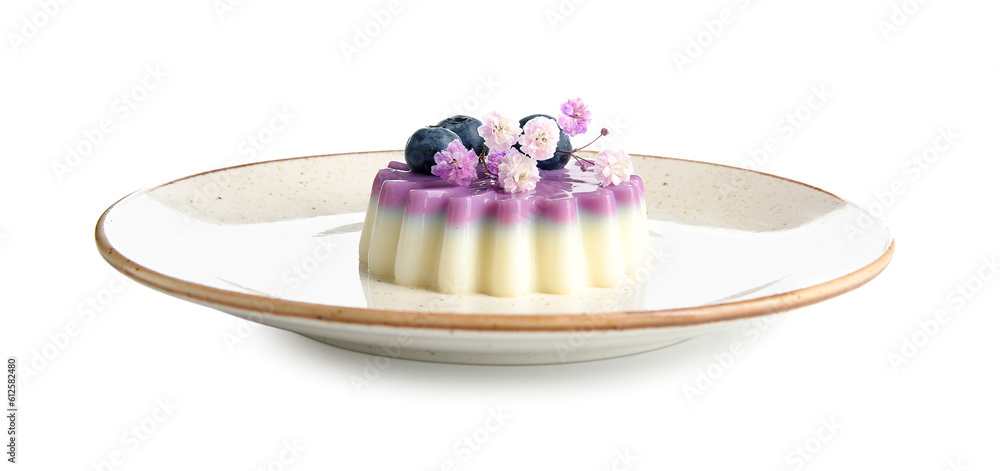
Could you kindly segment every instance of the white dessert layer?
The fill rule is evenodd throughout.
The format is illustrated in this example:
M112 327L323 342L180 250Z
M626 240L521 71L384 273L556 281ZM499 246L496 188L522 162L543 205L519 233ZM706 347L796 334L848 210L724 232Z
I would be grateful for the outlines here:
M447 294L483 293L494 296L513 297L532 292L567 294L581 291L586 286L613 288L619 286L645 263L648 239L644 199L637 205L620 205L614 214L596 215L581 211L577 220L565 223L536 218L517 224L499 224L492 218L483 218L467 224L448 225L443 213L419 214L379 206L376 200L371 199L365 221L360 248L360 261L368 263L369 272L380 277L394 277L393 282L400 285L427 287Z
M361 263L368 264L368 257L371 240L372 228L374 221L375 212L378 207L378 199L374 197L371 197L368 204L361 234L361 239L359 245L359 260Z

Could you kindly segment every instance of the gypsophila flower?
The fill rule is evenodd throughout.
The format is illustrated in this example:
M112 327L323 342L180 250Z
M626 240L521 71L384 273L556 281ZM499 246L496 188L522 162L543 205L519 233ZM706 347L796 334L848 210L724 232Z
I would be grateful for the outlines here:
M555 121L546 117L539 116L528 121L525 125L523 130L524 134L520 136L518 143L520 144L522 152L538 161L546 160L553 157L557 147L560 136L559 128Z
M629 179L633 172L633 166L629 154L622 150L604 150L597 154L595 161L595 175L601 187L602 186L617 185Z
M499 166L503 157L512 152L517 152L516 149L510 148L504 150L492 149L485 159L486 169L497 176L499 173Z
M587 132L587 127L591 121L591 113L587 107L580 98L576 98L568 100L562 104L560 108L562 113L558 119L558 124L567 135L574 136Z
M473 180L477 177L477 170L478 158L473 151L465 148L459 139L455 139L449 144L447 148L436 153L434 157L436 164L431 169L431 173L442 178L452 184L462 186L469 186Z
M477 128L479 135L484 138L486 145L491 149L504 150L508 149L516 143L522 130L516 120L501 115L496 111L492 111L483 117L483 124Z
M512 149L501 158L498 170L499 180L503 186L504 190L509 193L514 193L531 191L535 189L536 184L540 179L540 175L535 160L523 154L516 149Z

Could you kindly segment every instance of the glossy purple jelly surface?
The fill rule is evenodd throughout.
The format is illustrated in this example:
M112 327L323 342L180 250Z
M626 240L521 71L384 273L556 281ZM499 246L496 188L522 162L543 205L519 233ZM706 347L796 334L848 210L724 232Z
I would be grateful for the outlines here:
M643 181L636 175L619 185L600 187L597 183L592 169L586 172L573 162L563 169L540 172L541 178L534 191L509 195L497 184L490 181L480 165L478 178L468 187L454 186L436 176L412 172L406 164L394 161L378 172L372 187L372 198L377 198L380 209L403 209L406 214L444 214L451 225L467 224L485 217L491 217L504 224L517 224L535 217L543 217L552 222L563 223L575 221L580 213L606 216L615 213L616 207L638 205L644 194Z

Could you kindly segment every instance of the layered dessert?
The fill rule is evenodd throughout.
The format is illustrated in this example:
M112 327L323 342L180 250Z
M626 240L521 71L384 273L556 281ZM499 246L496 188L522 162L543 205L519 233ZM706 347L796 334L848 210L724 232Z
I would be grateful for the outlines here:
M531 115L517 122L491 112L483 121L459 115L417 131L408 141L405 152L406 162L391 162L375 176L361 237L359 258L371 274L400 285L428 288L450 294L482 293L493 296L514 297L533 292L560 294L578 293L587 287L616 288L637 271L644 261L647 244L646 211L642 178L633 174L629 157L623 151L602 151L591 161L570 146L568 135L584 133L590 115L578 100L569 100L559 120L545 115Z

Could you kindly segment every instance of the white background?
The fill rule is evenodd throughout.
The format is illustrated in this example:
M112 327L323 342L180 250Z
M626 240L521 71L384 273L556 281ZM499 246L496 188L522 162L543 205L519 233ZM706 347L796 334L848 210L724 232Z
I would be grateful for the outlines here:
M3 318L0 356L18 355L23 368L20 392L19 469L440 469L452 461L456 469L1000 469L997 281L986 281L972 299L958 303L956 285L969 283L999 250L996 200L1000 85L1000 3L932 0L920 4L895 0L824 2L766 0L630 4L610 1L562 2L563 21L549 22L560 2L404 2L372 38L356 37L389 2L244 2L224 12L214 2L71 2L53 7L34 0L9 0L0 7L2 108L0 116L0 280ZM93 246L93 226L104 209L129 192L185 175L230 164L324 153L401 148L412 130L459 111L478 116L495 107L519 116L554 109L563 99L583 96L599 120L615 122L615 148L747 167L747 152L773 137L780 148L755 167L829 190L881 213L897 239L897 257L878 279L847 295L781 316L759 338L737 330L706 336L661 351L601 362L543 367L474 367L396 361L359 392L351 383L375 357L335 349L287 332L257 326L245 341L229 348L224 339L237 333L238 319L131 284L122 289ZM905 364L893 366L888 355L902 351L904 339L925 340L918 325L942 309L951 317ZM266 127L276 108L294 116L271 142L252 153L239 151ZM112 126L88 155L67 160L67 146L79 146L105 118ZM933 145L940 129L959 136L921 169L908 161ZM684 391L724 362L725 369L693 398ZM809 117L791 134L778 129L787 112ZM494 433L477 432L497 408L508 417ZM815 86L833 95L809 112L802 110ZM123 92L145 96L126 116L119 100ZM140 91L148 68L161 69L166 76ZM734 340L746 349L730 363L721 355ZM342 46L356 41L364 46L347 58ZM463 436L486 440L466 452Z

